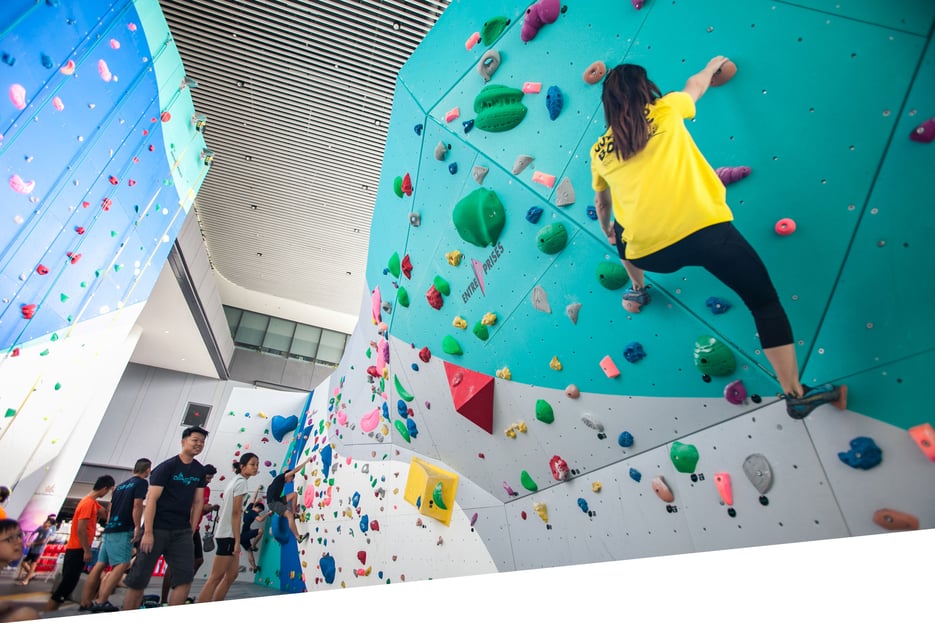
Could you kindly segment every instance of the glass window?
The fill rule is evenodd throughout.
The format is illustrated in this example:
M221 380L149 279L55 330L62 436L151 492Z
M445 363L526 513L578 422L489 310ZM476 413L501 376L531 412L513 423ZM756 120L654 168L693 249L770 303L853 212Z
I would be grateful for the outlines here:
M244 310L236 333L234 339L236 344L242 346L249 346L259 348L263 342L263 338L270 318L267 316Z
M223 306L232 337L235 333L241 318L243 310L231 307Z
M299 324L296 328L290 352L290 357L300 359L307 361L314 361L318 350L322 331L320 328Z
M344 334L327 330L322 330L321 342L316 359L321 363L327 365L338 365L344 352L347 336Z
M285 320L277 318L270 318L266 334L263 341L262 348L263 351L284 356L288 353L296 326L295 322Z

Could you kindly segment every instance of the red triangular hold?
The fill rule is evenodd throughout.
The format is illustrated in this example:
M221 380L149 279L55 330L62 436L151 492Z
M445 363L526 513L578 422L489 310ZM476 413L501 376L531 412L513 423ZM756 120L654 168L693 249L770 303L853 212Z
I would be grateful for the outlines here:
M445 361L445 369L455 410L460 414L490 434L493 434L493 415L494 377L458 366Z

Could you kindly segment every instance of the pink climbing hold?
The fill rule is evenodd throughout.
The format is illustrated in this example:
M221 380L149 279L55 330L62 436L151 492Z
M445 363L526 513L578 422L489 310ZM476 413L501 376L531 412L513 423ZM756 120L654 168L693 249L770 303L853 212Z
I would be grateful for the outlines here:
M631 0L631 2L634 8L638 10L642 8L644 4L644 0Z
M361 430L366 433L371 432L377 428L380 419L381 409L378 407L362 417L360 424Z
M570 475L570 470L566 461L558 455L553 455L549 462L549 466L554 479L560 481L566 481Z
M60 97L56 96L52 99L53 106L56 110L60 112L64 110L64 106L63 102Z
M916 142L927 143L931 143L935 138L935 116L914 128L910 135L910 139Z
M99 75L104 82L109 82L112 80L113 76L107 65L106 60L100 59L97 66Z
M720 473L716 473L714 477L715 483L719 493L722 499L727 506L731 506L733 501L730 475L725 472Z
M746 166L732 166L728 167L720 167L715 170L716 173L723 184L728 185L747 177L751 172L751 168Z
M479 32L474 32L465 42L465 50L471 50L475 45L481 41L481 36Z
M796 230L796 224L794 220L790 218L783 218L776 222L774 229L776 233L781 236L787 236L793 234Z
M445 118L446 122L449 123L456 119L460 116L460 112L459 107L455 107L447 112Z
M603 371L608 378L615 378L621 376L618 368L609 355L606 355L600 362L600 366Z
M25 181L17 174L13 174L9 180L10 187L16 192L23 194L30 194L34 189L36 184L34 180L29 181Z
M26 89L20 84L17 83L12 85L9 90L9 97L14 106L19 110L25 109L26 105Z
M541 82L525 82L522 87L522 92L526 94L536 94L541 92Z
M554 185L555 181L555 176L550 174L545 173L541 171L536 171L533 175L532 179L533 181L544 185L551 189Z
M743 404L747 397L746 391L742 381L741 380L737 380L730 383L726 386L724 391L725 399L732 404L737 405Z

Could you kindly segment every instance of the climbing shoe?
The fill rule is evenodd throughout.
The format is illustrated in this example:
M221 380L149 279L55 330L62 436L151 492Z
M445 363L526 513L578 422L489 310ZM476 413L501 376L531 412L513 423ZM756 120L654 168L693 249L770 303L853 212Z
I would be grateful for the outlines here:
M641 288L628 287L623 294L622 304L625 309L632 313L639 313L642 306L648 305L651 299L648 291L648 286Z
M785 396L787 414L794 419L803 419L816 408L824 404L832 404L840 409L846 409L847 385L835 386L831 384L824 384L813 388L803 385L804 394L800 397Z

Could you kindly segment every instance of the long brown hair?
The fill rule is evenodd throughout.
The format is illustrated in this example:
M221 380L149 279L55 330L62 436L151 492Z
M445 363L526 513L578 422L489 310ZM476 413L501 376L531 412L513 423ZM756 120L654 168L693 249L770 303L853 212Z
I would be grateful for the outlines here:
M648 79L646 70L642 66L631 64L620 64L607 73L603 83L602 99L606 123L611 128L614 140L614 152L622 159L628 159L641 151L647 144L651 135L651 127L646 115L646 107L661 96L659 88Z

